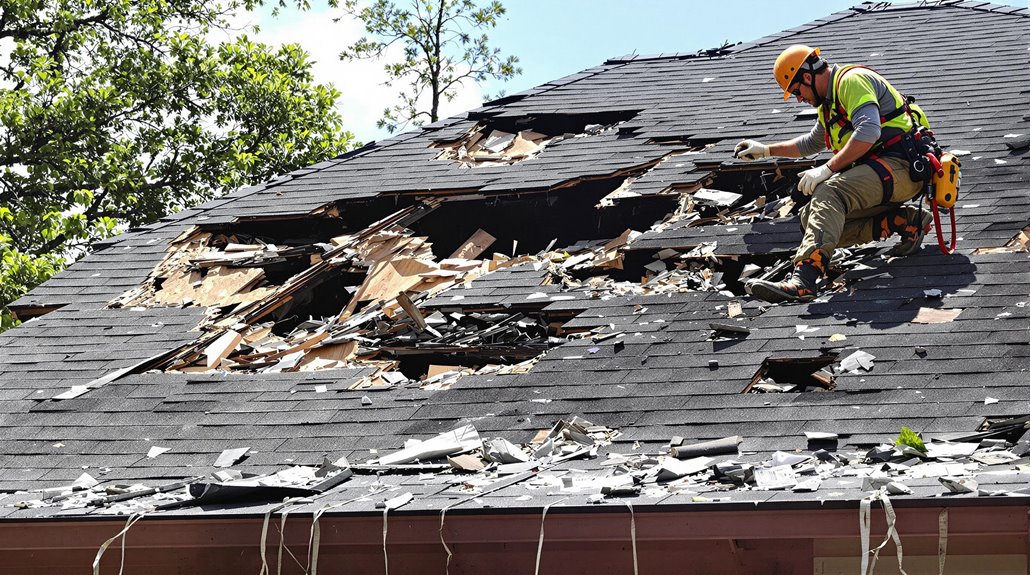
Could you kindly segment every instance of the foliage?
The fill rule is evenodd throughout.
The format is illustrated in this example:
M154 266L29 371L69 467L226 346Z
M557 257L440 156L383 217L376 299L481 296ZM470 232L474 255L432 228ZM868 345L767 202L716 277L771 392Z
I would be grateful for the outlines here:
M230 40L228 16L234 11L252 8L261 0L234 0L222 5L196 0L6 0L0 12L0 278L0 308L86 251L91 243L127 227L149 223L167 213L340 153L350 141L333 106L339 94L333 87L313 83L308 57L296 44L275 48L253 42L244 34Z
M410 8L399 7L391 0L376 0L363 8L359 0L344 0L343 5L346 12L362 21L367 34L342 52L341 59L380 59L390 46L399 43L403 48L403 59L385 64L389 86L399 80L408 86L399 95L399 103L385 109L383 117L377 124L392 132L410 123L417 125L438 120L440 101L453 99L457 88L467 81L481 82L491 78L507 80L521 73L516 56L502 56L499 48L491 47L485 30L495 27L499 18L505 13L504 5L495 0L483 7L478 6L476 0L410 0ZM429 99L428 109L424 108L425 97Z
M911 447L923 453L927 452L925 445L921 438L912 430L906 427L902 427L900 434L894 443L900 446L902 445Z

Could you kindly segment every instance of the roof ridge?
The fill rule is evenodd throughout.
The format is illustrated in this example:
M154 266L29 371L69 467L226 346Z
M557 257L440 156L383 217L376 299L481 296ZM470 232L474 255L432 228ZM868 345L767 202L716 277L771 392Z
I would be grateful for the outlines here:
M770 43L799 33L806 32L843 19L871 12L890 11L931 10L943 8L961 8L1030 18L1030 8L972 0L920 0L901 4L891 2L866 2L795 27L749 41L712 49L703 49L696 52L680 52L638 55L630 54L607 59L604 64L627 64L633 62L665 60L682 60L707 57L714 58L734 54L766 45Z
M881 2L863 2L863 4L873 4L868 8L853 7L863 12L882 11L904 11L921 9L960 8L977 11L999 13L1026 17L1030 17L1030 10L1022 6L995 3L978 0L917 0L911 0L910 2L898 3L885 1Z
M1023 17L1030 18L1030 8L1023 6L1019 6L1007 4L1001 4L990 2L983 2L975 0L940 0L941 5L948 1L947 7L956 7L978 11L998 13Z
M699 58L715 58L735 54L750 49L762 46L770 42L836 22L844 18L850 17L867 11L857 7L852 7L845 10L828 15L801 25L753 40L734 44L726 44L717 48L699 50L695 52L681 52L640 55L631 54L611 58L605 61L605 64L627 64L632 62L666 60L683 60Z

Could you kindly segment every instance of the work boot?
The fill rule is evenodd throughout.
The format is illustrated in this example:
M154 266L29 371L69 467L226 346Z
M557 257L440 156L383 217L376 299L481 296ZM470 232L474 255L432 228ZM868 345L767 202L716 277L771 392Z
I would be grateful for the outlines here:
M805 302L813 300L816 294L816 287L818 280L824 273L819 252L813 252L813 258L803 260L796 265L791 275L783 281L777 282L762 280L752 280L746 284L746 291L755 297L771 303L790 302Z
M930 212L925 210L906 209L902 208L885 214L878 220L879 239L885 239L896 233L900 236L900 242L887 252L889 256L908 256L919 250L925 235L930 229L933 220Z

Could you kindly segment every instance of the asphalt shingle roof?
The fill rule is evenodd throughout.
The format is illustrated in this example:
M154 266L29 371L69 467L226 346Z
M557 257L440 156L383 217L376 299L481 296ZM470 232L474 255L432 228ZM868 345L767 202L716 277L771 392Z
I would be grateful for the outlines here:
M622 431L609 452L657 451L675 435L690 441L741 435L743 451L759 461L775 450L806 449L805 431L837 431L843 451L891 440L903 425L929 436L973 433L985 419L1028 415L1030 265L1026 253L973 253L976 249L1002 246L1030 223L1030 152L1005 145L1030 131L1027 88L1030 84L1030 10L973 2L848 11L754 42L730 47L721 55L678 54L623 57L472 111L171 216L115 239L16 302L13 308L61 307L0 336L0 493L66 484L87 470L103 481L158 483L208 473L222 449L245 446L254 451L237 469L260 474L291 464L318 464L324 454L348 456L353 463L472 421L481 434L524 442L556 420L576 415ZM739 138L784 139L806 131L811 120L795 102L782 102L767 72L778 51L793 43L817 44L835 62L862 62L875 68L926 109L941 142L964 151L962 196L958 204L959 250L942 256L931 233L921 253L895 261L871 260L852 289L805 305L775 306L714 292L527 301L530 294L555 292L530 265L509 269L476 280L457 302L447 293L425 303L428 307L517 306L570 312L566 329L610 326L626 336L605 341L574 340L552 349L526 374L466 376L446 390L350 391L350 385L371 371L367 368L272 374L133 373L71 400L52 400L61 392L195 340L203 308L108 308L106 303L144 281L164 256L170 242L193 225L231 223L239 218L304 215L334 203L342 208L377 197L449 192L504 195L533 192L576 193L572 182L625 172L639 179L628 188L645 197L704 180L712 166L733 167L728 152ZM465 168L437 159L436 142L453 141L480 122L554 114L591 116L603 111L627 118L614 130L555 142L535 158L511 165ZM717 256L790 253L801 237L795 218L730 225L676 226L643 234L630 248L645 253L718 241ZM849 354L857 348L876 356L872 371L838 375L836 390L826 393L740 394L765 359L773 355ZM386 475L380 480L415 493L418 505L437 510L456 499L444 480ZM751 332L746 338L712 342L709 322L726 319L725 305L740 300ZM547 499L517 484L489 496L493 506L541 507ZM721 492L711 497L813 504L824 495L759 492ZM955 322L939 324L911 323L920 307L962 308ZM677 148L654 141L667 137L712 146L645 171ZM2 506L26 495L0 495L0 516L27 517L56 512ZM348 500L372 479L360 476L332 491L331 500ZM917 497L939 494L940 485L931 478L910 484ZM843 501L863 496L857 485L833 485ZM158 458L145 457L152 444L172 449ZM927 287L944 292L940 300L923 297ZM1025 484L1026 476L1011 475L1002 484ZM818 328L799 339L798 324ZM652 503L683 503L681 494ZM346 509L369 512L368 501ZM597 468L597 460L568 464ZM584 504L584 493L566 503Z

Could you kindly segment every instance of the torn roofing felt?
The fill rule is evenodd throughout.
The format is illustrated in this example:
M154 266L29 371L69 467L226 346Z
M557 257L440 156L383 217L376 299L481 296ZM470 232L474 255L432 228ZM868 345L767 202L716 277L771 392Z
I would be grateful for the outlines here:
M581 504L601 483L575 491L540 478L573 465L603 479L621 454L643 475L690 489L644 491L647 503L677 503L691 497L801 501L827 499L829 491L787 495L756 484L745 466L764 466L777 451L811 451L810 433L833 433L839 457L858 459L908 426L932 443L947 439L1020 441L1025 427L1028 356L1027 159L1028 12L1024 9L962 2L943 5L856 9L716 53L623 58L177 214L114 239L11 306L22 318L38 317L0 336L0 491L69 487L69 491L194 483L309 489L325 461L347 460L355 475L317 496L341 502L366 492L379 458L471 424L484 441L477 447L404 464L412 473L434 473L416 485L389 471L378 479L387 487L403 486L428 508L444 507L457 495L481 493L506 506L541 507L556 488ZM808 305L766 306L742 294L742 279L781 272L800 235L789 184L814 159L744 166L729 157L740 138L782 139L806 132L814 118L800 105L782 101L766 71L782 47L795 42L820 46L835 62L863 62L881 71L927 110L939 139L963 159L958 254L943 256L932 233L918 255L884 260L885 242L840 252L827 294ZM496 467L463 478L448 470L515 449L536 462L537 479L498 487ZM740 436L740 444L694 473L675 462L655 469L674 437L686 444ZM559 420L618 431L581 455L572 429L537 455ZM52 515L66 502L10 507L12 500L42 500L38 491L0 499L0 517ZM905 480L917 497L936 495L946 487L925 473ZM1007 473L990 476L999 488L1027 482L1022 469L993 458ZM860 484L827 480L841 500L862 498ZM900 52L895 38L913 25L921 29ZM214 465L226 450L241 452L226 469ZM72 487L86 472L100 485ZM342 510L371 510L375 502L359 502Z

